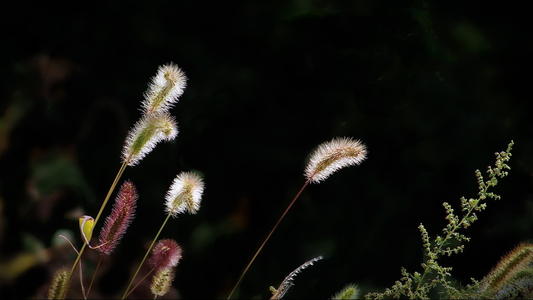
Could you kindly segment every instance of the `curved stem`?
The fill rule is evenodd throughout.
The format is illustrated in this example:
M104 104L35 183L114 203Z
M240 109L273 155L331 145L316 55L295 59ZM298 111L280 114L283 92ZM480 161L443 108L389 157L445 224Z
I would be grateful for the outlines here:
M84 300L88 299L87 298L87 295L86 295L84 286L83 281L83 274L82 265L81 261L79 265L80 281L80 285L82 293Z
M91 290L92 287L97 274L101 265L103 261L103 256L101 255L100 254L99 259L97 265L94 272L93 273L88 289L86 294L87 298L89 297Z
M122 296L121 299L125 299L129 293L130 293L136 288L133 288L130 292L129 290L133 283L141 268L150 252L159 236L169 219L171 215L172 214L167 214L167 216L159 229L159 230L156 235L152 241L143 258L141 262L138 266L134 274L129 283Z
M110 197L114 190L123 173L129 162L129 158L123 162L106 196L94 221L94 227L97 223L102 214L104 209L108 202ZM72 266L67 278L66 283L69 283L73 273L77 266L88 243L84 243L77 256Z
M237 282L231 291L227 298L227 300L231 299L231 297L237 288L255 260L265 245L286 215L290 209L310 182L310 180L307 180L292 200L277 221L270 232L257 250L250 261L247 265L244 270L241 274Z

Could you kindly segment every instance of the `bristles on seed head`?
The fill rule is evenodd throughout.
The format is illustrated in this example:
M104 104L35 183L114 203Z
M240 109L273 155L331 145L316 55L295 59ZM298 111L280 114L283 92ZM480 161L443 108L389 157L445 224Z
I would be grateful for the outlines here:
M132 182L126 180L122 185L116 198L110 215L106 217L105 223L100 232L99 239L99 244L102 245L96 249L103 254L109 255L116 247L134 218L138 196L136 189Z
M48 299L64 299L66 294L66 292L68 289L68 279L69 272L65 269L61 269L57 271L56 272L53 278L48 291Z
M191 214L195 214L200 208L200 203L204 189L204 183L202 177L196 173L192 172L181 172L174 180L169 190L166 195L165 200L166 212L175 217L180 213L187 211Z
M510 281L510 279L519 272L528 268L533 267L533 244L529 243L521 243L500 260L496 266L492 270L481 282L480 289L484 291L490 290L495 291L499 289L504 285Z
M311 154L305 170L305 176L310 182L319 183L327 178L336 171L345 167L359 164L366 158L367 152L366 147L362 142L351 138L344 137L340 138L335 138L318 146L315 151Z
M277 289L274 289L272 297L270 299L274 300L283 298L283 297L292 286L294 285L293 282L297 275L310 266L311 266L316 262L321 260L323 259L322 255L307 261L294 270L287 276L285 278Z
M176 122L172 116L166 112L156 113L143 116L134 126L130 131L126 139L122 154L122 158L123 162L127 162L129 166L133 166L137 164L162 140L171 141L177 136L178 131Z
M160 66L156 74L152 79L148 89L144 96L144 100L142 103L142 109L145 114L149 114L157 112L164 112L169 110L178 100L183 93L186 86L187 79L184 73L177 65L171 63L169 64Z
M157 270L174 267L178 264L182 257L182 249L174 240L170 239L164 239L159 241L153 249L151 256L148 261L148 264Z
M169 290L172 285L172 281L174 280L174 270L171 268L167 268L158 271L154 276L150 287L152 294L156 296L163 296L168 293Z
M360 289L354 284L349 284L336 294L331 298L333 299L359 299Z

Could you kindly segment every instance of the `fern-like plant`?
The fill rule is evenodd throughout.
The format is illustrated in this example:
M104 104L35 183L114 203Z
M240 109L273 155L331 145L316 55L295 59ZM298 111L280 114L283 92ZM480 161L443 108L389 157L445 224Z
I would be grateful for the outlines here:
M367 294L364 298L371 299L397 298L406 297L412 299L428 299L433 291L438 288L444 291L446 297L458 297L465 296L464 292L459 290L452 284L451 277L452 268L442 265L439 261L441 257L454 255L462 252L465 245L471 239L463 232L479 219L476 214L486 209L489 200L499 200L500 196L491 191L498 184L498 180L507 176L510 169L508 163L511 157L512 140L505 151L496 153L496 160L494 166L488 166L485 178L479 170L475 171L478 187L477 197L468 198L460 197L460 214L456 213L454 208L447 202L442 203L446 213L447 224L442 233L432 237L428 232L423 224L419 225L425 257L421 265L421 272L408 272L405 268L401 270L402 278L391 287L382 292L375 292Z

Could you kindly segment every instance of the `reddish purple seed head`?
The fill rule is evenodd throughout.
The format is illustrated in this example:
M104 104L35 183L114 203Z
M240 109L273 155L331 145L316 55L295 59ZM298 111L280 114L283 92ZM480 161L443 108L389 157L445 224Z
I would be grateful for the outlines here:
M122 185L114 203L111 213L106 219L99 236L99 243L101 247L97 248L99 252L108 255L113 251L120 241L135 216L136 204L138 197L135 187L132 182L126 180Z
M170 239L164 239L159 241L153 249L152 254L148 262L150 266L158 270L165 268L175 267L179 262L182 257L182 249L174 240Z

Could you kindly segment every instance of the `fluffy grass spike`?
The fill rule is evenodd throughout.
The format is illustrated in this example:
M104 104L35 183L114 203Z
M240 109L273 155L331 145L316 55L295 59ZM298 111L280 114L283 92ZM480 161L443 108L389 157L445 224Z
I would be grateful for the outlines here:
M99 240L100 246L96 249L103 254L109 255L116 247L134 218L136 209L136 205L138 198L138 194L135 187L132 182L127 181L122 184L110 214L106 219L104 225L100 231Z
M156 113L143 116L134 126L129 133L124 146L122 154L123 162L128 162L128 166L133 166L138 164L159 142L164 140L169 141L173 140L177 136L178 131L176 122L172 116L165 112L160 113Z
M172 281L174 280L174 270L171 268L166 268L159 271L154 275L150 288L151 291L154 296L163 296L167 294L169 290L172 285Z
M181 213L187 211L191 214L195 214L200 208L200 203L204 189L204 183L202 177L196 173L192 172L182 172L175 178L169 190L166 195L165 200L166 212L174 217Z
M48 299L64 299L67 291L68 282L69 274L68 270L64 269L61 269L56 272L54 276L48 292Z
M273 294L271 298L269 299L281 299L293 285L293 281L297 275L310 266L314 265L314 263L318 261L323 259L322 255L307 261L293 271L283 280L278 289L275 289L271 287L272 294Z
M177 66L171 63L169 64L160 66L156 74L152 79L148 89L144 96L144 100L142 103L142 109L145 114L149 114L168 111L178 100L181 95L182 95L187 83L187 79L183 71Z
M533 299L533 266L526 269L515 274L509 282L501 287L496 293L495 291L493 298L496 299Z
M318 146L315 151L311 154L305 170L305 175L308 180L313 183L319 183L325 180L331 175L342 168L359 164L366 158L367 152L366 146L361 141L345 137L340 138L335 138Z
M349 284L336 294L332 297L332 299L339 300L347 300L358 299L359 297L360 292L358 288L355 284Z
M178 264L182 257L182 249L174 240L170 239L162 239L153 247L152 254L148 261L149 265L156 270L174 267Z
M187 211L192 214L194 214L200 209L200 203L204 188L204 184L202 179L198 174L191 172L181 172L174 180L167 194L165 203L167 215L147 250L144 256L131 279L122 296L124 300L128 294L132 292L135 288L130 289L141 268L151 251L170 218L175 217L180 213ZM167 244L168 247L171 244ZM170 250L172 246L168 248ZM177 256L177 250L175 252Z
M509 283L517 273L526 269L533 265L533 244L525 243L519 245L505 256L500 261L486 277L481 281L481 291L492 294L499 290L503 286Z

